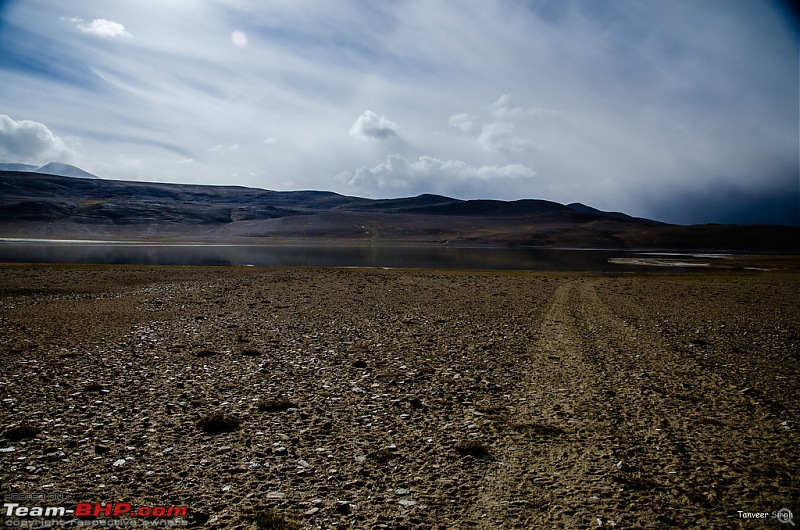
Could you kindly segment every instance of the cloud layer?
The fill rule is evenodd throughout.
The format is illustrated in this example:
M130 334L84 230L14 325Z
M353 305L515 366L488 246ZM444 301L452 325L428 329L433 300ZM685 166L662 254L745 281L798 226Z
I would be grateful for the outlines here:
M0 97L6 117L2 157L8 161L62 155L91 172L111 178L237 184L277 189L323 189L375 197L433 192L464 198L540 198L585 204L673 221L703 220L703 208L669 208L670 202L699 205L716 190L726 197L775 197L794 188L798 172L798 65L794 25L770 2L671 2L548 0L533 2L399 2L366 4L352 0L310 3L207 0L199 3L143 1L135 2L28 0L9 3L0 13ZM707 212L709 222L723 218L718 208ZM27 120L48 131L37 138Z
M462 161L442 160L428 156L420 156L416 161L410 161L400 154L389 155L386 161L373 167L364 166L351 173L342 172L337 177L351 187L371 192L377 189L394 196L412 194L422 186L430 192L445 193L453 186L475 190L480 194L491 195L492 188L506 184L514 180L535 178L536 171L520 164L511 164L503 166L472 166Z

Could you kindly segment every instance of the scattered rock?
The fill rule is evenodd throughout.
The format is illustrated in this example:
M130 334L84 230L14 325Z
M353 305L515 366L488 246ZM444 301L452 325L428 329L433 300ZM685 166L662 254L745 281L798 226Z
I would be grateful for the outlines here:
M748 298L769 300L769 304L735 304L743 288L730 275L705 282L701 276L578 276L325 269L257 268L27 267L5 266L0 277L0 383L4 421L0 426L0 482L10 491L25 491L36 483L46 492L73 491L99 498L186 504L190 527L257 529L276 521L304 520L288 528L551 528L570 520L615 527L609 518L625 509L625 527L652 527L652 495L675 527L730 525L722 509L736 496L798 497L790 436L798 427L779 411L797 409L791 358L797 336L798 280L789 274L774 278L752 273L745 283ZM754 446L768 463L742 475L736 462L751 461ZM24 424L39 427L33 435L11 443L8 429ZM199 420L214 415L237 420L207 432ZM739 422L744 411L765 421ZM675 459L689 450L692 467ZM746 352L731 353L736 342L747 343ZM689 340L700 337L709 344L692 347ZM194 353L205 348L216 353L205 358ZM15 295L29 283L37 290ZM152 312L154 295L164 301ZM736 393L751 386L751 397Z

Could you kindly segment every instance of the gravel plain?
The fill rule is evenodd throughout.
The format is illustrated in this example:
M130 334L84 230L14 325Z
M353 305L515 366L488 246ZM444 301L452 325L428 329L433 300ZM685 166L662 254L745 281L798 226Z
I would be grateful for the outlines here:
M60 493L67 508L79 502L125 502L135 506L186 506L188 514L169 522L218 529L279 528L742 528L781 527L776 520L744 520L739 513L789 509L800 517L800 274L757 271L664 272L610 275L559 273L240 267L32 266L0 266L0 482L4 493Z

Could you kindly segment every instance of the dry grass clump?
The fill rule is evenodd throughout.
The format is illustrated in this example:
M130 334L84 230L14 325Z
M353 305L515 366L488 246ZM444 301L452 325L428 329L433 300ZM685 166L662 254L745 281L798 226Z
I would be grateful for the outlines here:
M245 515L244 519L255 524L257 528L265 530L295 530L300 528L299 524L278 511L274 509L268 509L264 510L256 510Z
M488 449L484 444L477 440L469 440L467 441L463 441L456 443L455 450L460 454L466 456L472 456L478 459L490 459L491 455Z
M401 458L400 454L387 448L384 448L373 451L366 456L371 460L379 463L384 464L392 460Z
M291 408L298 408L297 404L285 399L278 399L274 400L270 399L265 399L257 402L257 407L260 411L269 412L278 412L287 410Z
M3 433L3 437L12 442L18 442L25 439L30 439L35 437L40 432L40 428L30 425L25 424L7 428Z
M198 427L204 432L210 434L219 434L227 432L232 432L238 430L240 426L239 418L221 413L213 413L205 416L198 421Z

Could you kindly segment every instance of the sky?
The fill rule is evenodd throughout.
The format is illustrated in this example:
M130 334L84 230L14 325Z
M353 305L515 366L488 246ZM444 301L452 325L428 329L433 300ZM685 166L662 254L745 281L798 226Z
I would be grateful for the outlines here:
M371 198L388 198L433 193L459 198L546 199L684 224L716 222L800 224L800 73L797 20L785 3L767 0L384 0L0 0L0 161L38 165L53 161L70 163L104 178L144 181L236 185L278 190L318 189Z

